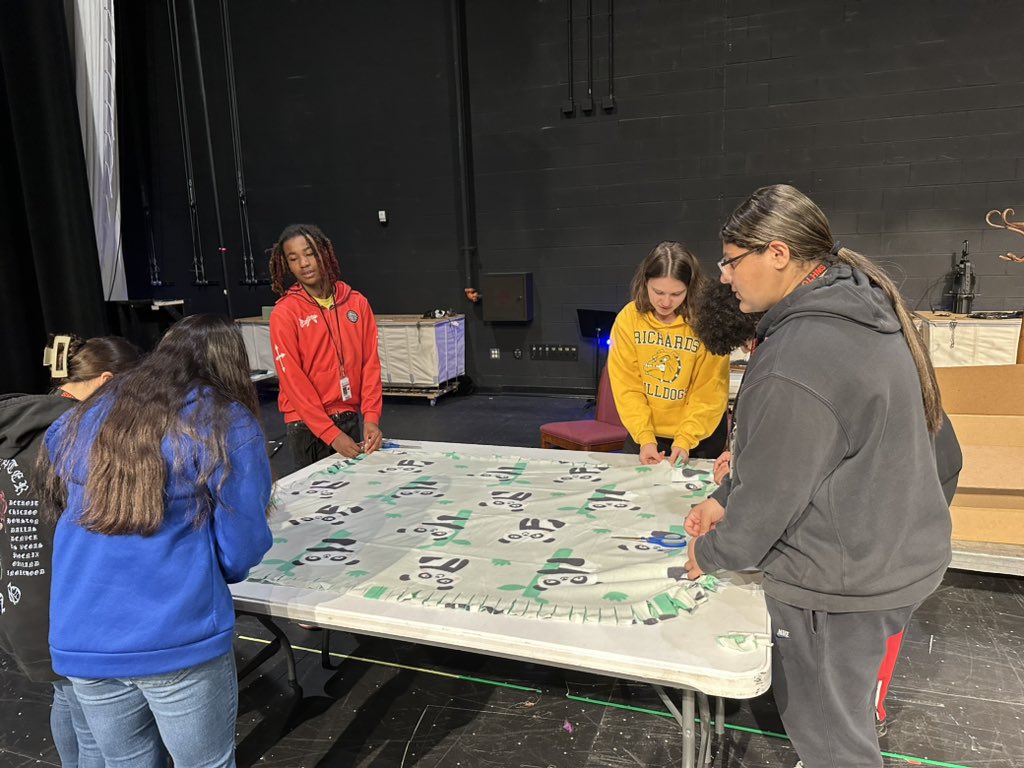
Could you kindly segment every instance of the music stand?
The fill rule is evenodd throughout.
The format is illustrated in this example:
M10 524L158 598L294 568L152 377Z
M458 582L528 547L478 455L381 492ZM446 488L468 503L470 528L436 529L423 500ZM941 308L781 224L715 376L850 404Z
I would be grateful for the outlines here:
M577 318L581 337L596 340L594 385L595 389L594 400L595 404L600 382L601 369L600 364L602 342L610 339L610 333L616 317L617 313L610 311L577 308Z

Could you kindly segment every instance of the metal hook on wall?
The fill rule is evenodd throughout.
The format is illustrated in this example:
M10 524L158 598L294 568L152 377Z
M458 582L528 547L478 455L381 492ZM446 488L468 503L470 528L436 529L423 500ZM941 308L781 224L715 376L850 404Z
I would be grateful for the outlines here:
M1024 236L1024 222L1020 222L1010 221L1015 212L1013 208L1008 208L1001 211L994 209L987 213L985 219L987 224L992 227L1008 230ZM1024 257L1009 252L998 257L1002 260L1017 263L1024 263Z

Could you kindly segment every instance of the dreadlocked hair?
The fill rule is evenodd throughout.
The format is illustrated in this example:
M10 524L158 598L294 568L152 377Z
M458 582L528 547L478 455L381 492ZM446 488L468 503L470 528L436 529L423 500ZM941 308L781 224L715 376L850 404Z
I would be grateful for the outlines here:
M717 355L728 355L735 349L749 342L755 337L757 325L763 313L742 313L739 302L729 285L708 280L703 285L695 297L692 314L692 325L697 335L711 353Z
M315 255L321 274L327 285L332 285L338 280L340 273L338 262L331 240L317 226L308 224L291 224L284 229L273 247L269 249L271 281L272 290L279 295L283 295L286 290L285 281L290 274L287 258L284 252L285 243L295 237L303 237Z

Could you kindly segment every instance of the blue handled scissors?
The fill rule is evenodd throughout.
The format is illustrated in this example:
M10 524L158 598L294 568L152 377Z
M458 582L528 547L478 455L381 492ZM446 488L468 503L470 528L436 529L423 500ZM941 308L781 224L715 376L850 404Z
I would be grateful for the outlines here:
M666 548L682 548L687 546L687 540L685 535L676 533L667 533L657 536L614 536L610 538L624 540L641 541Z

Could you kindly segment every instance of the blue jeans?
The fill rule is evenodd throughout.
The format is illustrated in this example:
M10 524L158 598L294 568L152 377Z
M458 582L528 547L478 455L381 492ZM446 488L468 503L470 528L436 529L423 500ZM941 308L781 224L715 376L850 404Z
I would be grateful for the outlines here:
M87 720L108 768L166 768L166 756L169 751L176 768L230 768L234 766L235 734L238 694L234 655L230 652L207 663L167 674L127 679L94 679L70 678Z
M50 720L52 736L63 768L104 768L104 760L89 729L81 706L75 694L72 684L65 680L57 680L52 683L54 691Z

